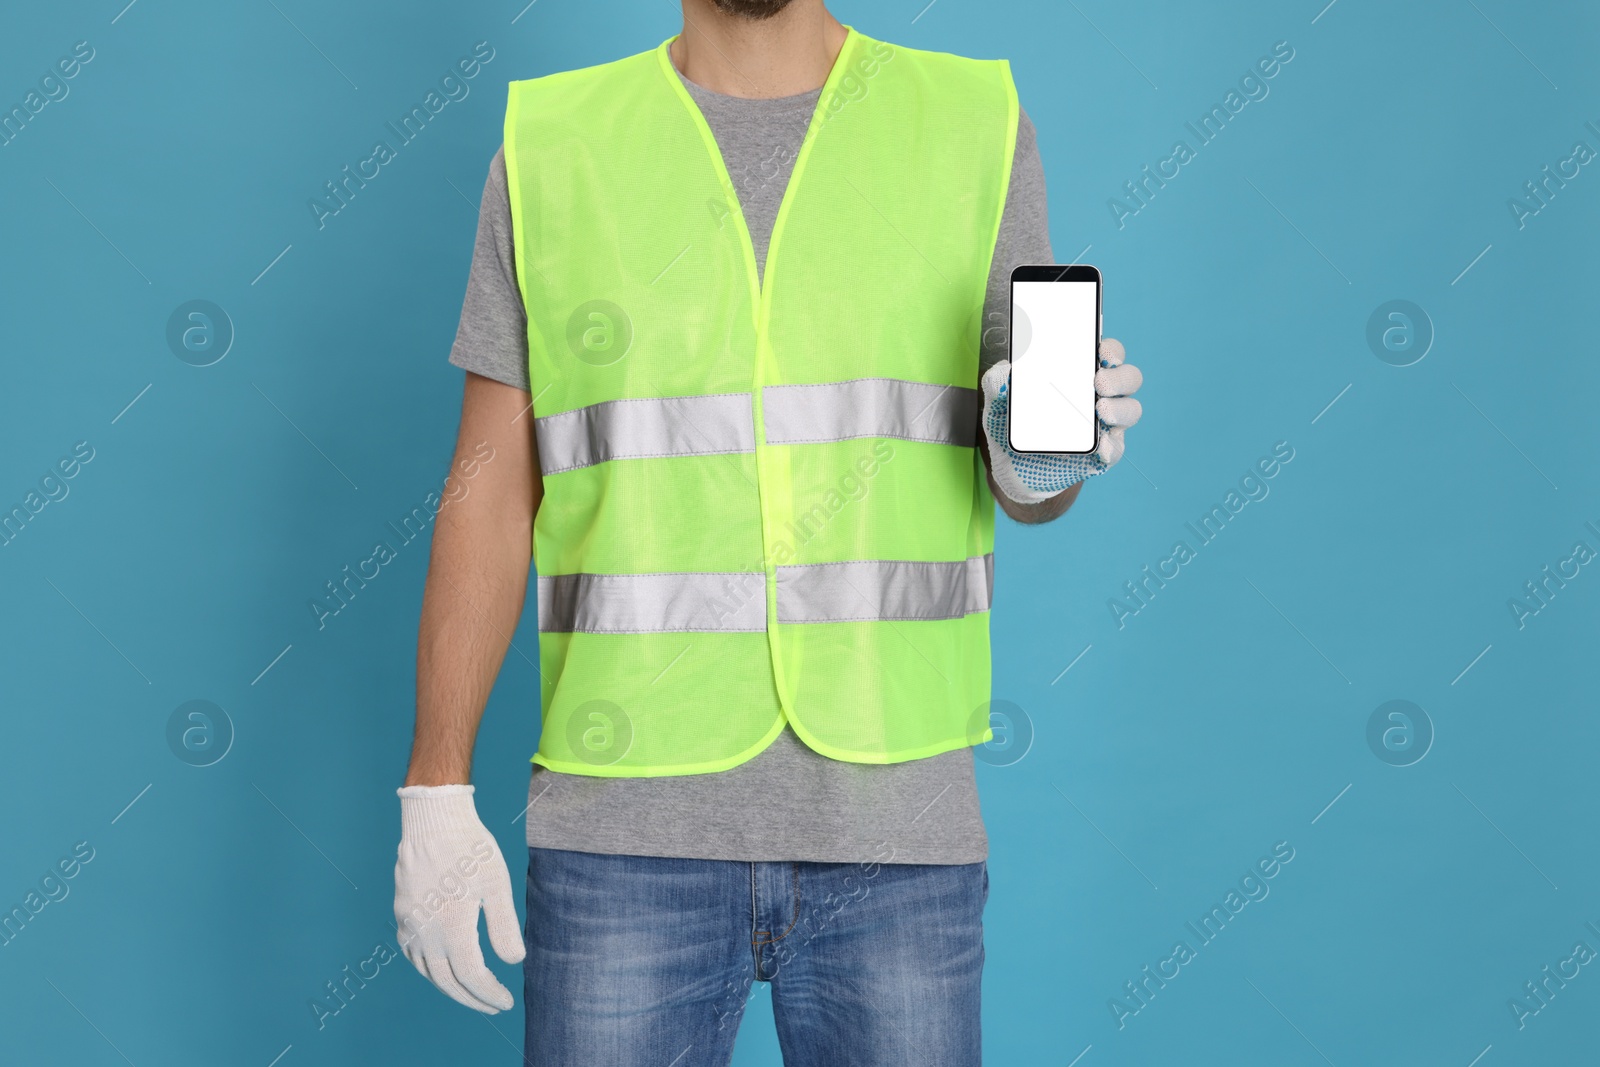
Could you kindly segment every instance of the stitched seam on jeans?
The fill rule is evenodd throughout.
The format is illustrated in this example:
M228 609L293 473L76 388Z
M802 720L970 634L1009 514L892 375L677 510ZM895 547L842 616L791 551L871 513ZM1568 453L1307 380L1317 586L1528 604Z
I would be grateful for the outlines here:
M780 934L768 941L752 942L759 945L770 944L782 939L796 927L801 909L799 872L797 863L792 863L795 902L794 913L789 926ZM758 934L768 932L758 930Z
M761 954L758 947L760 942L756 939L764 933L755 929L757 914L756 867L755 862L750 862L750 877L752 932L752 938L751 942L755 967L755 979L760 981L761 973Z
M750 864L751 884L752 932L752 946L765 943L757 939L767 935L767 931L755 930L755 924L758 918L757 911L757 880L756 871L757 865L754 861Z

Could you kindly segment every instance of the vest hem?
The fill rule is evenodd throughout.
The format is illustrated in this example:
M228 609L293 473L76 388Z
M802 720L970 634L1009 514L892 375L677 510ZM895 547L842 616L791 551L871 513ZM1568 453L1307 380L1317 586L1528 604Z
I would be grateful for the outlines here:
M780 710L773 725L761 739L748 749L731 757L702 763L668 765L643 768L637 767L620 768L614 765L596 765L551 759L538 751L532 756L530 762L555 772L590 777L613 778L646 778L684 776L725 771L749 761L767 749L776 740L787 720Z
M931 757L962 748L985 744L993 739L992 726L975 738L945 739L902 752L871 755L850 752L822 742L792 719L780 714L776 727L751 749L727 759L691 764L679 764L661 767L619 769L613 766L599 766L554 760L536 752L529 762L555 772L591 777L612 778L646 778L683 776L726 771L749 761L768 748L787 723L807 747L823 756L837 761L862 765L890 765Z
M977 738L965 737L937 741L909 750L873 755L854 753L822 742L791 716L787 722L802 742L814 751L828 758L843 762L868 765L890 765L930 757L961 748L984 744L993 739L992 727L987 727Z

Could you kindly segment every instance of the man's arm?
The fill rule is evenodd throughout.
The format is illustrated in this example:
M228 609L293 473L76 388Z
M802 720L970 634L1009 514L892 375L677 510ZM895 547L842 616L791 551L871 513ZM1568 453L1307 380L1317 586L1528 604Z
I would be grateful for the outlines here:
M476 731L524 604L531 559L532 519L542 496L529 392L468 372L451 481L435 525L423 603L418 644L416 726L406 786L468 783Z
M526 326L512 255L512 228L502 152L496 152L484 190L472 266L450 362L467 370L456 453L434 531L418 641L416 726L410 768L399 794L402 830L395 871L395 915L405 955L424 977L461 1004L489 1014L514 1007L514 998L486 967L478 933L478 912L482 910L490 943L500 960L515 964L525 957L509 872L494 836L478 818L469 781L476 731L525 601L533 517L542 496L527 375Z
M980 373L985 372L999 359L1004 358L1010 317L1010 274L1017 265L1054 262L1049 233L1045 178L1034 125L1024 109L1019 109L1013 164L985 296L984 330L980 340ZM1082 483L1074 485L1057 495L1037 503L1019 502L1008 497L993 478L991 457L982 440L984 432L980 426L978 435L989 487L1002 512L1017 522L1036 525L1061 517L1075 501Z

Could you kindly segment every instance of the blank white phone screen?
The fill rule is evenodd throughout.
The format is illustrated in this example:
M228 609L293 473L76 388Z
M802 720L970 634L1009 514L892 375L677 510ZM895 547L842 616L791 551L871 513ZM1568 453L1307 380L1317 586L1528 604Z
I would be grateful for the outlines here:
M1011 378L1010 393L1011 445L1020 452L1086 453L1095 447L1094 377L1097 366L1098 307L1095 281L1018 281L1012 285Z

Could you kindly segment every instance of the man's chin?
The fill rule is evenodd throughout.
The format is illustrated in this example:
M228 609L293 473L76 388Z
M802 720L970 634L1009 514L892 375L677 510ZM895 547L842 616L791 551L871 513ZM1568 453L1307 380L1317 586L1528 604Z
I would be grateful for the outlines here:
M791 0L712 0L716 7L725 14L755 20L763 20L771 18L788 6Z

